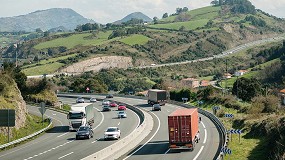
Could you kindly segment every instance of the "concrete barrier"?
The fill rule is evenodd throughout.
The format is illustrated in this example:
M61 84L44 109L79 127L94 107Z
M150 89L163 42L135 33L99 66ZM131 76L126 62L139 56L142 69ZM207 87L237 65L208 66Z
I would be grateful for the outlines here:
M130 134L119 141L95 153L87 157L83 158L83 160L100 160L105 159L109 160L112 159L116 159L120 157L138 145L151 131L153 127L153 120L150 114L146 113L146 112L141 110L145 117L143 123L138 127Z

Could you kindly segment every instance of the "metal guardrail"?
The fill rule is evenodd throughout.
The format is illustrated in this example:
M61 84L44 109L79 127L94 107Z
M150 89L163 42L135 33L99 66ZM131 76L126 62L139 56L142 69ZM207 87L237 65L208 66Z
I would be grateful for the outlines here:
M10 146L21 142L33 137L47 130L52 124L52 119L49 118L49 122L50 122L48 126L46 128L42 129L41 130L34 133L25 137L21 138L5 144L1 145L0 144L0 149L2 149Z

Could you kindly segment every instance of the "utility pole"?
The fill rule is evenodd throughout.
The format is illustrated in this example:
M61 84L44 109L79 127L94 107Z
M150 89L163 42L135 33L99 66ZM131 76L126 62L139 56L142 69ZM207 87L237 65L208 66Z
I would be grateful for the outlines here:
M228 72L228 68L227 64L228 66L227 60L226 58L226 78L225 76L226 80L225 83L226 95L228 94L227 91L227 78L228 80L227 76Z

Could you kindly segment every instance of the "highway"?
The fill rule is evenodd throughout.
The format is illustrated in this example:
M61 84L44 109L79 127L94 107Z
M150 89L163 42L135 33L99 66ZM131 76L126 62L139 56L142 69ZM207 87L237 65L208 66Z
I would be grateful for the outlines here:
M94 138L83 140L75 140L75 132L68 132L68 123L66 115L61 113L50 110L46 111L45 115L52 118L54 124L53 128L34 140L27 143L6 151L0 152L0 160L43 160L41 159L49 160L62 159L75 160L83 158L108 146L116 142L116 140L112 141L104 141L103 139L104 131L109 127L114 126L118 126L122 132L120 137L123 138L129 134L138 126L139 122L139 117L132 110L126 110L128 118L124 119L118 119L115 109L109 112L101 112L101 102L97 102L94 104L95 112L95 121L93 126L94 134ZM61 101L66 104L71 104L75 102L75 99L71 98L60 98L60 102ZM39 110L35 107L28 107L29 112L35 114L39 114Z
M170 151L168 148L168 133L167 116L172 112L181 107L176 105L168 104L162 107L162 111L152 111L150 106L146 104L146 100L130 98L118 97L114 97L114 100L121 101L129 104L134 105L148 112L152 117L154 121L154 127L151 133L141 142L139 146L122 156L121 156L120 160L126 160L124 159L133 160L157 160L155 159L164 160L170 160L177 159L182 160L186 159L197 160L213 159L214 158L219 146L219 134L217 129L213 123L206 117L199 115L202 117L202 121L199 125L200 133L200 140L193 152L189 151ZM95 96L99 98L104 98L104 96ZM88 96L86 95L79 95L82 96Z

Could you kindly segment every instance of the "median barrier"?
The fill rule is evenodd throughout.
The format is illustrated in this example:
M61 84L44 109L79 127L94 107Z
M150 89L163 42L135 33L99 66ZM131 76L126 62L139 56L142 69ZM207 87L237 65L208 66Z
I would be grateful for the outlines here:
M139 116L140 120L139 126L132 132L128 135L117 142L95 153L84 158L83 159L85 160L98 159L116 159L127 153L129 151L137 146L151 131L153 127L153 120L150 114L149 114L142 110L137 107L130 105L126 103L122 103L125 104L127 108L131 109L133 111ZM58 94L58 98L59 97L78 98L78 95L74 95ZM90 98L90 94L82 94L79 96L86 99ZM104 96L107 94L100 94L100 96ZM104 98L102 99L98 98L98 100L103 100ZM124 96L117 96L120 97L126 97ZM114 101L120 103L122 102L116 101Z

